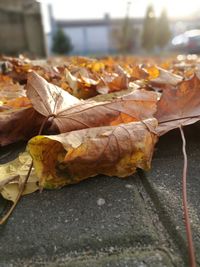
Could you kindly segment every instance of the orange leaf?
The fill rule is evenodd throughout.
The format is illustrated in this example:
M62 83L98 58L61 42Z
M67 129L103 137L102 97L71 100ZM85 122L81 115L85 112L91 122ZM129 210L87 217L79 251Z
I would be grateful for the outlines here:
M180 127L182 125L186 125L194 123L200 119L200 80L198 74L195 74L191 79L183 81L176 87L173 87L165 89L159 102L158 101L157 112L155 116L158 120L160 124L157 130L160 136L172 129Z
M21 140L26 140L33 136L37 134L44 119L44 117L32 108L21 108L19 109L13 109L5 111L0 113L0 145L2 146Z
M33 159L36 172L39 178L40 187L54 188L69 184L77 183L86 178L99 174L103 174L111 176L125 177L135 172L137 167L148 170L150 167L153 149L157 139L156 135L148 130L150 128L155 129L157 123L156 119L149 119L142 122L135 122L113 126L93 128L81 130L54 136L38 136L31 139L28 144L28 149Z
M134 90L133 92L110 101L98 102L90 100L81 101L56 86L46 82L43 78L36 74L32 73L27 86L27 93L32 103L34 108L44 116L55 115L54 121L61 133L70 131L87 128L116 124L117 122L122 123L129 121L137 121L152 118L156 110L157 97L157 93L143 90Z

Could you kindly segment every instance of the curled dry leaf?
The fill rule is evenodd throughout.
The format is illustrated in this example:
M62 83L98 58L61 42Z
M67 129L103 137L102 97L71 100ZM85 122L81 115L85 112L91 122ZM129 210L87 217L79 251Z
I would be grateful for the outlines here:
M135 80L142 80L147 79L149 75L147 71L143 68L142 67L141 65L137 65L132 67L132 71L131 75L132 73L132 78Z
M97 94L96 90L96 86L99 82L100 81L99 78L98 78L88 70L84 68L79 68L74 74L74 75L67 69L65 69L65 78L70 87L74 96L77 96L75 97L86 99L93 96Z
M71 95L60 88L47 82L41 77L34 73L32 73L28 83L28 94L35 110L32 107L8 110L4 108L0 114L0 145L6 145L21 140L25 140L37 134L45 117L53 113L56 117L53 121L50 131L57 132L57 126L60 132L66 132L85 128L108 125L114 125L127 122L146 119L152 117L156 110L157 94L153 92L149 92L144 90L125 91L115 96L110 94L110 98L105 96L101 98L107 100L101 102L93 100L81 101ZM49 121L49 125L45 127L47 129L50 125Z
M1 101L6 102L10 100L15 100L15 98L24 97L25 97L25 93L24 86L23 86L18 83L14 83L12 79L9 77L5 75L1 75L0 73L0 97Z
M43 121L45 117L40 114L31 107L29 108L23 108L17 109L5 110L2 112L0 112L0 145L3 146L22 140L26 140L33 136L37 134Z
M0 194L5 198L14 202L15 201L19 191L20 187L22 184L26 176L30 166L32 160L30 155L26 152L20 154L18 158L6 164L0 165ZM38 190L38 179L35 174L34 170L33 169L26 185L25 192L24 190L23 195L31 193L37 190Z
M84 179L99 174L105 174L111 176L125 177L135 172L136 168L141 168L145 170L149 170L154 147L158 137L148 129L150 128L155 129L157 123L157 119L149 119L142 122L135 122L114 126L100 127L81 130L54 136L38 136L31 139L28 144L28 149L33 159L34 165L39 181L40 187L50 188L54 188L79 182Z
M26 140L38 134L38 132L44 120L44 118L51 114L58 112L76 103L81 102L79 100L55 85L49 83L37 74L32 72L29 77L28 87L27 94L31 101L35 109L31 108L26 108L7 110L4 109L0 114L0 145L5 145L21 140ZM50 131L55 130L55 124L53 124ZM41 89L46 88L46 91Z
M118 91L126 89L128 86L129 74L119 65L114 65L111 72L105 71L104 64L100 62L96 62L95 64L91 65L92 64L87 65L87 68L83 67L76 68L71 70L66 69L65 72L67 81L73 92L73 95L83 98L88 98L98 93L102 94L106 94L110 92Z
M92 100L81 101L72 96L68 93L64 92L64 95L62 89L55 86L45 81L43 78L36 74L32 73L27 86L27 93L35 109L45 116L53 114L55 115L54 122L61 133L76 130L100 126L113 125L152 118L156 110L156 105L158 96L157 93L144 90L136 90L126 95L102 102L99 102ZM48 101L48 96L51 99Z
M69 131L93 127L111 125L116 125L122 123L127 123L133 121L137 121L149 118L152 118L156 110L157 94L153 92L148 92L144 90L139 91L139 90L115 99L110 101L98 102L89 100L60 112L56 118L55 117L55 122L59 128L60 132L67 132Z
M179 84L183 79L184 78L180 76L175 74L170 71L163 69L157 66L158 67L153 67L149 68L149 72L150 76L149 78L150 80L150 84L154 87L160 89L158 90L162 90L169 87L170 86L175 86ZM152 70L155 69L154 71ZM152 74L152 79L151 77ZM154 75L156 76L153 76Z
M8 108L9 109L15 108L30 107L32 106L30 100L26 97L17 97L19 98L15 98L11 100L5 101L4 106Z
M29 75L27 85L27 95L29 99L30 99L32 103L34 108L41 114L46 117L53 114L57 115L59 112L71 106L80 102L80 100L63 90L57 86L50 83L49 83L35 72L31 72Z
M112 92L120 91L121 90L128 89L128 82L129 80L126 74L124 73L116 73L116 72L111 74L111 73L104 72L101 77L101 82L98 84L96 89L98 93L102 94L106 94Z
M158 120L159 124L157 131L160 136L171 130L175 128L178 128L183 125L188 125L200 120L200 80L196 74L190 79L183 81L176 87L164 90L160 100L157 106L157 111L155 116Z

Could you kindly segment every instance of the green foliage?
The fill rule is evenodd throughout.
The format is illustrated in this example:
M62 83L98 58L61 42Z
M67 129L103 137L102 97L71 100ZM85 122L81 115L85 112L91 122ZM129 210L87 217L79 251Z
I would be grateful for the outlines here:
M163 10L157 22L157 32L156 41L157 45L161 48L165 47L169 41L171 36L170 28L169 27L169 23L167 15L166 10Z
M150 52L151 51L154 49L156 42L156 20L153 7L151 4L150 6L148 6L146 14L144 21L143 27L142 40L142 47L146 50Z
M55 34L53 38L53 42L52 51L57 54L66 54L70 52L73 48L70 38L66 35L65 34L62 29L59 28Z

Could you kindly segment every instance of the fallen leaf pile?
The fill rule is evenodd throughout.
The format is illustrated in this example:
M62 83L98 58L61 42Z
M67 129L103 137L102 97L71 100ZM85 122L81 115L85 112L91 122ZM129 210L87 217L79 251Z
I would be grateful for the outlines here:
M135 172L138 167L145 170L150 169L154 147L160 136L173 129L196 122L200 119L200 77L199 64L200 60L197 56L189 57L180 56L162 60L153 58L107 57L99 59L92 59L80 57L53 58L46 61L32 61L22 56L18 58L1 57L0 67L0 147L22 140L27 141L27 151L14 161L0 166L0 192L4 198L14 201L27 173L32 160L34 167L28 180L24 194L30 193L40 188L58 188L65 185L77 183L84 179L100 174L111 176L125 177Z

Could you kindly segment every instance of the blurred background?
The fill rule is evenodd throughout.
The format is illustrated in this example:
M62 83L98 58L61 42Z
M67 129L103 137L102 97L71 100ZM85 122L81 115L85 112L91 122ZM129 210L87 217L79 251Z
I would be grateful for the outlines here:
M120 0L103 0L99 1L93 0L13 0L0 0L0 54L16 56L22 53L31 57L43 57L61 54L92 56L101 56L110 54L114 55L121 54L154 55L166 55L170 53L200 53L200 0L161 0L134 0L130 1Z

